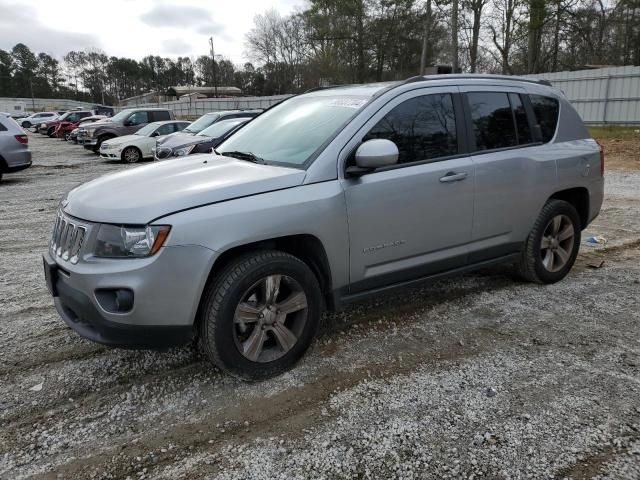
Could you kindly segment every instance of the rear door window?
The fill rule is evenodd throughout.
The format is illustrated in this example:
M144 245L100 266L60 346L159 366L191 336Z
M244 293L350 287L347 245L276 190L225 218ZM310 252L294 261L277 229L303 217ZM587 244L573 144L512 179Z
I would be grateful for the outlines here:
M168 111L152 111L151 113L150 111L153 120L151 121L158 121L171 120L170 115Z
M476 150L488 150L512 147L519 145L511 107L507 93L491 92L469 92L467 96L469 103L476 146Z
M436 159L456 155L458 151L456 124L452 95L446 93L425 95L409 99L398 105L385 115L363 138L363 142L368 140L381 138L391 140L397 145L399 152L398 164Z
M558 122L559 108L559 103L557 99L541 95L530 94L529 96L537 122L539 124L542 135L542 141L547 144L554 137Z

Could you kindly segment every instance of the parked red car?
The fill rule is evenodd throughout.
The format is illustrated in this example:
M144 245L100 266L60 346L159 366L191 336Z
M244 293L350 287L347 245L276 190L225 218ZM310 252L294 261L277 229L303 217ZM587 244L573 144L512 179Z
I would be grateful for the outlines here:
M56 125L53 136L66 140L68 140L68 137L71 131L78 127L80 124L94 122L104 119L109 117L103 115L93 115L72 121L62 120Z

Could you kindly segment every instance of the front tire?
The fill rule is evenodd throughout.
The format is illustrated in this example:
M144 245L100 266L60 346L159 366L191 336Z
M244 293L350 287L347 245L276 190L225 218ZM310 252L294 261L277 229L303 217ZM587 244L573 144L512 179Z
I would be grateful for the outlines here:
M551 284L562 280L569 272L575 262L579 250L581 238L581 222L575 207L566 201L552 199L547 202L541 211L527 239L517 267L519 273L525 280L545 284Z
M279 374L291 368L304 354L309 347L317 331L322 309L322 298L317 278L307 265L298 258L280 251L266 250L244 255L230 262L208 286L204 292L198 321L200 346L207 357L222 370L238 377L251 380L265 379Z
M123 150L121 156L121 160L126 163L136 163L141 160L142 156L140 150L135 147L128 147Z

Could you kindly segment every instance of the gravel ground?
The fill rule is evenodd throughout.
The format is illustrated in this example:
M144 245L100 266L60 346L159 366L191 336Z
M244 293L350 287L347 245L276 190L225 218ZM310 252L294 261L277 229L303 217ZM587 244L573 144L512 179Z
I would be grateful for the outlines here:
M25 172L5 177L0 188L0 478L189 478L233 479L296 478L557 478L640 479L640 171L620 170L607 172L607 196L603 211L584 236L603 235L609 242L596 247L583 246L575 269L565 281L550 287L520 283L505 266L376 298L325 318L320 337L298 368L273 380L247 384L219 373L189 347L162 353L109 349L81 339L60 321L44 286L40 255L45 250L60 195L78 184L106 173L132 167L106 162L76 146L30 134L35 166Z

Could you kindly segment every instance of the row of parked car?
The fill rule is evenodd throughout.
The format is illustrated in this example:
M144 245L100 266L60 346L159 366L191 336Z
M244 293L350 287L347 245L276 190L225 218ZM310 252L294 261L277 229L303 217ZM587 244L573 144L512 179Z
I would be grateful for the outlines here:
M27 128L26 121L37 132L52 138L58 138L81 145L85 148L99 154L101 158L132 163L150 159L161 160L198 153L208 153L249 120L259 114L262 110L238 110L207 113L193 122L176 120L171 110L159 108L134 108L124 110L113 116L95 115L95 111L87 110L71 111L53 119L34 124L25 119L22 127Z

